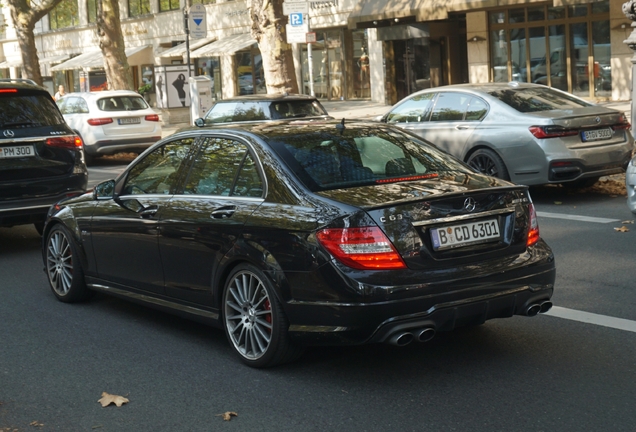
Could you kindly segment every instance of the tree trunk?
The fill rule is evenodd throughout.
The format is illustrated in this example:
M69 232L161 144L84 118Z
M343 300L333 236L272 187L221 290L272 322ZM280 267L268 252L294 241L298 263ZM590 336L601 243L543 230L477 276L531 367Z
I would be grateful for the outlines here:
M258 43L261 52L265 78L268 93L298 93L298 87L293 60L291 45L286 42L285 26L287 22L287 17L283 15L282 0L247 0L247 6L252 23L251 33Z
M26 0L7 0L11 15L14 24L22 59L22 78L31 79L40 85L43 84L33 30L36 23L52 10L56 6L62 1L60 0L47 0L37 3Z
M110 90L133 90L133 82L131 70L125 52L125 45L123 35L121 28L119 4L118 0L97 0L97 32L99 39L99 43L104 59L104 64L108 85Z

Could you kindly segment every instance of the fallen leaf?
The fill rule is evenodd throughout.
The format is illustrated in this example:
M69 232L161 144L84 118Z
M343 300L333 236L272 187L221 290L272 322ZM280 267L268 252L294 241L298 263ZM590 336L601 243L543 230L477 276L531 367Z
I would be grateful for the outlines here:
M237 416L239 415L235 412L229 412L229 411L222 414L217 414L217 416L222 416L224 421L230 421L232 416Z
M622 221L622 224L634 224L634 220L624 220L626 221Z
M615 226L614 230L618 232L629 232L629 229L627 227L623 226L619 228L616 228Z
M560 205L563 203L559 201L555 201L554 204L556 205Z
M37 421L33 421L28 425L35 427L41 427L45 425Z
M120 407L124 404L129 402L129 399L126 398L121 396L116 395L112 395L106 392L102 392L102 398L97 401L103 406L101 407L105 407L113 403L118 407Z

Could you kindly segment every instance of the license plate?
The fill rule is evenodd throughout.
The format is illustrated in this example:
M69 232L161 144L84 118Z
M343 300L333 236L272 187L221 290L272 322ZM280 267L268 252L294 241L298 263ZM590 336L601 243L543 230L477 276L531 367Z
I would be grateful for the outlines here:
M0 158L6 159L11 158L16 158L31 157L35 156L34 147L31 145L24 146L18 146L4 147L0 147Z
M132 117L128 118L122 118L118 119L118 123L121 125L132 124L139 124L141 121L142 120L138 117Z
M471 223L454 225L441 228L435 228L431 229L431 237L434 250L440 250L459 247L480 243L500 238L499 224L496 219L489 220Z
M582 132L582 141L586 142L589 141L593 141L611 139L613 135L613 132L611 128L605 128L603 129L591 130Z

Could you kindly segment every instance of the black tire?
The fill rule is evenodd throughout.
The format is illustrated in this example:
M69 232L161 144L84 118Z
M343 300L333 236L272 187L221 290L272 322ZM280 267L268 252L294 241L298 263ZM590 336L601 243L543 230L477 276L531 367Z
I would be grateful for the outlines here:
M510 180L507 168L502 160L497 153L489 149L482 148L477 150L470 155L467 161L467 164L477 170L478 172L505 180Z
M289 324L281 306L276 297L272 284L262 271L249 264L241 264L234 269L226 281L223 294L223 319L225 332L232 349L247 366L258 368L270 367L293 361L299 357L303 351L291 343L288 334Z
M45 257L46 261L46 272L50 286L54 294L60 301L69 303L82 301L91 297L92 293L86 286L82 267L79 259L79 255L70 233L63 225L57 224L49 232L47 236Z

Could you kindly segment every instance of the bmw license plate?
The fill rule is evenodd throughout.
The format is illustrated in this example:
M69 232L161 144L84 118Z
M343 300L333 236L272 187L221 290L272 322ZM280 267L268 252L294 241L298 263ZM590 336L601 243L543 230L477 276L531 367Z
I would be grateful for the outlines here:
M494 219L471 223L454 225L441 228L434 228L430 229L432 242L434 250L440 250L465 246L489 241L500 238L500 233L498 221Z
M583 131L581 135L584 142L593 141L604 140L611 139L613 135L613 132L611 128L603 128L605 129L600 129L585 131Z
M142 120L138 117L130 117L126 118L122 118L118 119L118 123L121 125L134 124L139 124L141 121Z
M27 145L23 146L0 147L0 159L16 158L31 157L35 156L34 147L31 145Z

